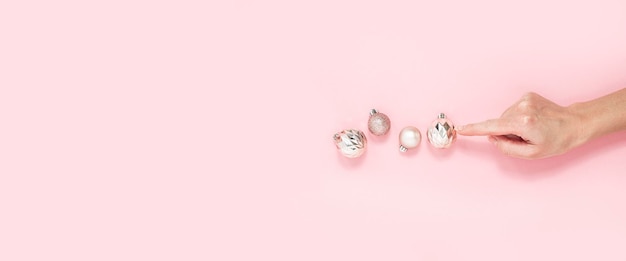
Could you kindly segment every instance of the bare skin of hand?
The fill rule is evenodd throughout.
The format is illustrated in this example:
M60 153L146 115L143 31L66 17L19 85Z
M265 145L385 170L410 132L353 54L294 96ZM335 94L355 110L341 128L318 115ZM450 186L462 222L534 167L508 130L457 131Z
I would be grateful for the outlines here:
M457 127L457 134L469 136L488 136L490 142L494 144L502 153L514 157L528 159L540 159L563 154L594 139L607 134L619 131L626 130L626 88L616 92L600 98L586 102L573 104L569 106L561 106L535 93L528 93L503 113L500 118L493 119L478 123Z

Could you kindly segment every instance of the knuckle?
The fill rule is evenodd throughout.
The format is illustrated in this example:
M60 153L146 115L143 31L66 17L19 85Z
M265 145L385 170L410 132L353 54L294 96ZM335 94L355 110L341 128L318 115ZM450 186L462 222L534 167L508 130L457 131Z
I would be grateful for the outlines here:
M526 126L530 126L534 125L537 121L537 120L536 116L528 114L526 114L521 116L521 121L522 125Z
M526 93L520 101L519 100L518 107L521 109L532 109L535 107L539 100L539 95L533 92L528 92L530 93Z
M517 106L520 111L524 112L532 110L534 108L534 104L533 100L529 99L523 99L525 100L521 100L518 104L518 106Z
M538 120L537 116L534 114L525 112L521 114L517 117L516 121L519 126L523 131L527 131L534 128L537 124Z
M522 97L523 100L529 100L534 98L537 97L537 93L533 92L526 92Z

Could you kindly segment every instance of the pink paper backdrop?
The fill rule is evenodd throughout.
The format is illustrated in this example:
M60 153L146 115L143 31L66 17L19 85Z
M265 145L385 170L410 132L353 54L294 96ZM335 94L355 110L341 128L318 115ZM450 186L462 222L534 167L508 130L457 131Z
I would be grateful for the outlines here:
M477 260L626 260L626 135L622 133L599 139L564 156L538 161L515 160L499 154L483 137L461 137L450 151L434 151L424 140L418 150L403 156L398 151L397 131L410 124L423 130L442 111L459 125L496 117L526 91L535 91L561 104L586 100L626 87L626 2L620 0L434 1L63 1L3 1L0 5L0 260ZM360 159L348 161L337 154L330 136L343 128L365 129L370 107L390 115L393 124L389 137L370 138L369 151Z

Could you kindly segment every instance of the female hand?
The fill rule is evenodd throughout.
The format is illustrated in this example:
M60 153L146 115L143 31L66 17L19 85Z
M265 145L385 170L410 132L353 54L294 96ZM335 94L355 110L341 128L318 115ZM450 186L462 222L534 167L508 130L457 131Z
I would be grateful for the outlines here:
M493 119L482 122L457 127L456 130L459 135L474 136L488 136L490 141L504 154L519 158L532 159L543 158L562 154L586 142L586 136L582 134L582 119L576 111L569 107L563 107L535 93L528 93L503 113L500 118Z

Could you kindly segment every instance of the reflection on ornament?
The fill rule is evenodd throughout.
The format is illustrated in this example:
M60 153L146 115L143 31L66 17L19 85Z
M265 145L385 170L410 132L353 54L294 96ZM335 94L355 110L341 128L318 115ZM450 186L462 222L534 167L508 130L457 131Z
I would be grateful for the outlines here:
M400 150L401 152L405 152L409 149L411 149L416 148L419 144L421 140L421 134L419 130L415 127L411 126L406 126L408 127L403 128L400 133L399 136Z
M430 144L431 144L436 148L444 149L450 147L456 138L456 131L454 130L454 126L452 122L448 120L445 114L441 112L437 120L433 121L427 132L427 136Z
M348 129L337 133L333 137L334 141L337 148L339 152L343 155L348 158L356 158L360 156L365 152L367 145L367 140L363 132L359 130L352 129Z

